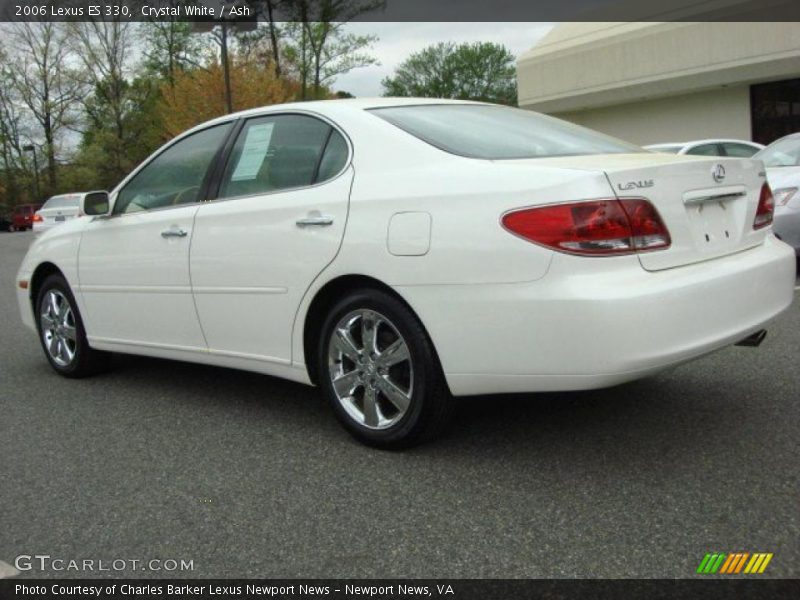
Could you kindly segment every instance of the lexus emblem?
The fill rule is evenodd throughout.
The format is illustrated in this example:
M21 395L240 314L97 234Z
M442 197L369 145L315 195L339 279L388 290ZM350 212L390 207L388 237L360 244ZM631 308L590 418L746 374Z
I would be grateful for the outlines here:
M725 180L726 175L725 167L721 164L716 164L712 170L712 176L715 182L720 183Z

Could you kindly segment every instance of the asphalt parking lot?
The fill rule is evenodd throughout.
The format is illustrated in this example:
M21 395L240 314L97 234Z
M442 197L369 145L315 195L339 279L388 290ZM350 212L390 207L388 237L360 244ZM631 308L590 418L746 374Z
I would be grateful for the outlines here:
M230 370L134 357L116 357L114 371L85 381L63 380L50 370L34 334L21 326L15 301L14 278L31 233L0 234L0 560L11 564L18 555L44 554L67 560L192 560L194 569L188 572L125 570L93 573L34 568L19 577L95 576L290 577L691 577L706 552L771 552L775 555L764 577L800 577L800 301L777 320L760 349L730 348L661 375L613 389L592 392L475 398L462 401L452 432L440 442L400 454L365 449L343 432L313 389L264 376Z

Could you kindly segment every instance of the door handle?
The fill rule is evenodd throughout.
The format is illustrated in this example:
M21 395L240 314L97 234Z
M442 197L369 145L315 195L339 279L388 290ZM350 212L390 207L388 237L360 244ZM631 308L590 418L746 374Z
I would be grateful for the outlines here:
M187 231L179 228L172 228L161 231L161 237L166 238L176 237L181 238L187 236Z
M327 226L332 224L335 219L331 216L322 214L317 211L311 211L307 217L301 218L296 221L296 225L301 227L310 226Z

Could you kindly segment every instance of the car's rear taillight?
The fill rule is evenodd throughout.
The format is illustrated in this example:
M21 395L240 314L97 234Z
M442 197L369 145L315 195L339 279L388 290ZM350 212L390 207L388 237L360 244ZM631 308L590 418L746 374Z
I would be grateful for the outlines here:
M671 241L668 231L653 205L645 199L606 199L545 206L512 211L503 216L502 223L505 228L524 239L566 252L587 255L614 255L669 248Z
M757 209L753 224L753 229L759 229L767 226L772 223L775 204L773 195L769 185L765 182L762 186Z
M43 220L42 216L37 212L32 216L32 221L35 222L42 222Z
M776 206L783 206L787 205L792 198L796 195L798 191L798 187L789 187L787 188L783 188L772 190L775 203Z

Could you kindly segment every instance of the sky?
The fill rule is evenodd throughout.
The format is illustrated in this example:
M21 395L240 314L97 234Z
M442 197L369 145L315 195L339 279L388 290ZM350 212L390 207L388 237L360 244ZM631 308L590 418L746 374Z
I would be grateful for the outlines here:
M411 54L427 46L440 42L452 41L457 43L482 41L502 43L517 57L530 48L553 27L553 23L511 22L373 22L369 23L352 23L347 26L348 31L361 35L372 34L380 38L373 46L371 52L380 61L380 65L355 69L349 73L338 77L332 88L336 90L346 91L358 97L382 96L381 80L385 77L391 75L396 67Z

